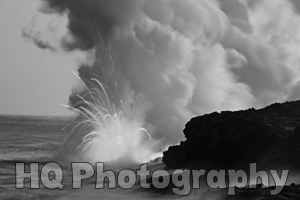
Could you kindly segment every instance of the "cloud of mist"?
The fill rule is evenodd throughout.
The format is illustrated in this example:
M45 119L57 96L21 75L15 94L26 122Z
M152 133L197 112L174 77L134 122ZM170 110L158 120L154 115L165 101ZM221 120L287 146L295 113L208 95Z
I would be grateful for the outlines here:
M251 107L261 107L272 103L298 99L300 95L299 78L299 55L300 29L298 25L300 18L295 1L269 0L253 1L239 0L154 0L46 0L42 11L49 14L67 14L69 32L60 40L63 50L71 52L75 50L85 51L93 57L93 64L89 65L83 64L79 67L78 74L84 79L96 78L106 83L111 88L115 87L112 79L117 79L119 91L126 85L135 93L145 93L145 101L152 103L151 109L147 111L146 122L154 126L158 137L166 137L165 143L176 143L183 139L182 131L185 124L191 117L215 111L245 109ZM111 55L114 66L114 73L106 67L111 61L103 56L104 46L98 44L104 44ZM70 97L70 104L75 105L79 100L76 94L81 94L85 91L77 88Z

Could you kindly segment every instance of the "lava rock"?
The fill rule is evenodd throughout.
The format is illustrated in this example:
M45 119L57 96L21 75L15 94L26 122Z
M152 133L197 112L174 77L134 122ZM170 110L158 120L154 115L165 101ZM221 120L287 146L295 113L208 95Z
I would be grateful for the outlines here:
M187 140L176 146L171 146L168 150L164 152L163 161L167 167L174 168L198 168L202 167L225 168L249 167L249 163L256 163L265 168L275 168L294 167L299 169L300 163L300 101L282 103L275 103L265 108L257 110L253 108L242 111L224 111L220 113L216 112L193 118L187 123L183 132Z
M236 189L236 195L232 196L227 195L227 189L220 189L212 191L213 190L209 190L203 193L200 199L207 200L213 199L216 200L237 200L235 199L242 200L255 200L259 199L268 200L292 200L290 199L296 200L300 199L300 186L298 185L292 184L289 186L285 186L281 192L282 193L280 193L276 195L271 195L270 190L274 188L270 187L272 188L257 188L253 189L247 188Z

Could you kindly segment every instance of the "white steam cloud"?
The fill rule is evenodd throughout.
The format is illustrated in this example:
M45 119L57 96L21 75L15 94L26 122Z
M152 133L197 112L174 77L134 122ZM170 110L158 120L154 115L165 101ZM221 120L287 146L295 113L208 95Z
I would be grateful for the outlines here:
M184 138L182 131L185 124L191 117L215 111L245 109L251 107L261 107L274 102L300 99L300 27L299 2L284 0L224 0L220 1L214 0L47 0L43 12L60 14L67 13L69 22L69 34L60 41L65 51L81 50L93 55L94 63L88 66L84 65L80 66L79 73L80 77L84 79L96 78L113 88L112 79L116 79L120 92L123 87L130 85L130 92L145 93L145 101L151 102L151 108L147 110L145 121L152 126L157 138L165 138L165 143L170 144L177 143ZM103 47L103 42L111 55L114 66L114 73L109 69L103 69L103 62L112 62L102 57ZM83 94L84 90L77 90L70 96L70 103L74 106L78 101L76 94Z

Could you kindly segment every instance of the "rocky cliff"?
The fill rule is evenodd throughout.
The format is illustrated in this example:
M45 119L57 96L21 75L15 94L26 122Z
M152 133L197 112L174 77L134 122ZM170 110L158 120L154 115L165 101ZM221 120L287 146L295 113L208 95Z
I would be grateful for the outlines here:
M300 101L288 102L282 104L276 103L262 109L257 110L252 108L247 110L234 112L226 111L219 113L216 112L193 118L186 125L183 131L187 141L182 142L177 146L171 146L164 154L163 161L169 168L179 168L183 167L192 168L208 167L219 168L233 168L247 166L251 163L254 162L265 168L275 168L292 167L299 168L300 164Z

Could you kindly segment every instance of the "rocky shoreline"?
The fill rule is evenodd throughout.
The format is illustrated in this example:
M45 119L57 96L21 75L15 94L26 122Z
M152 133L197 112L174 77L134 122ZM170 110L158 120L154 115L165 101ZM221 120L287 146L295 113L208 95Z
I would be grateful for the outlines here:
M232 196L228 196L227 193L227 189L211 190L206 191L202 194L200 199L207 200L211 199L218 200L237 200L235 199L242 200L256 199L269 200L296 200L300 199L300 185L292 184L284 187L280 194L274 195L270 195L270 191L273 187L267 188L257 188L251 189L247 188L239 189L235 189L236 191L236 195Z
M186 140L175 146L171 146L168 150L164 152L163 161L168 168L182 168L197 169L201 168L228 169L242 168L250 163L256 163L263 169L281 169L285 168L294 169L299 169L300 165L300 132L300 101L293 101L295 102L276 103L262 109L257 110L253 108L241 111L224 111L220 113L216 112L193 118L188 122L183 130Z

